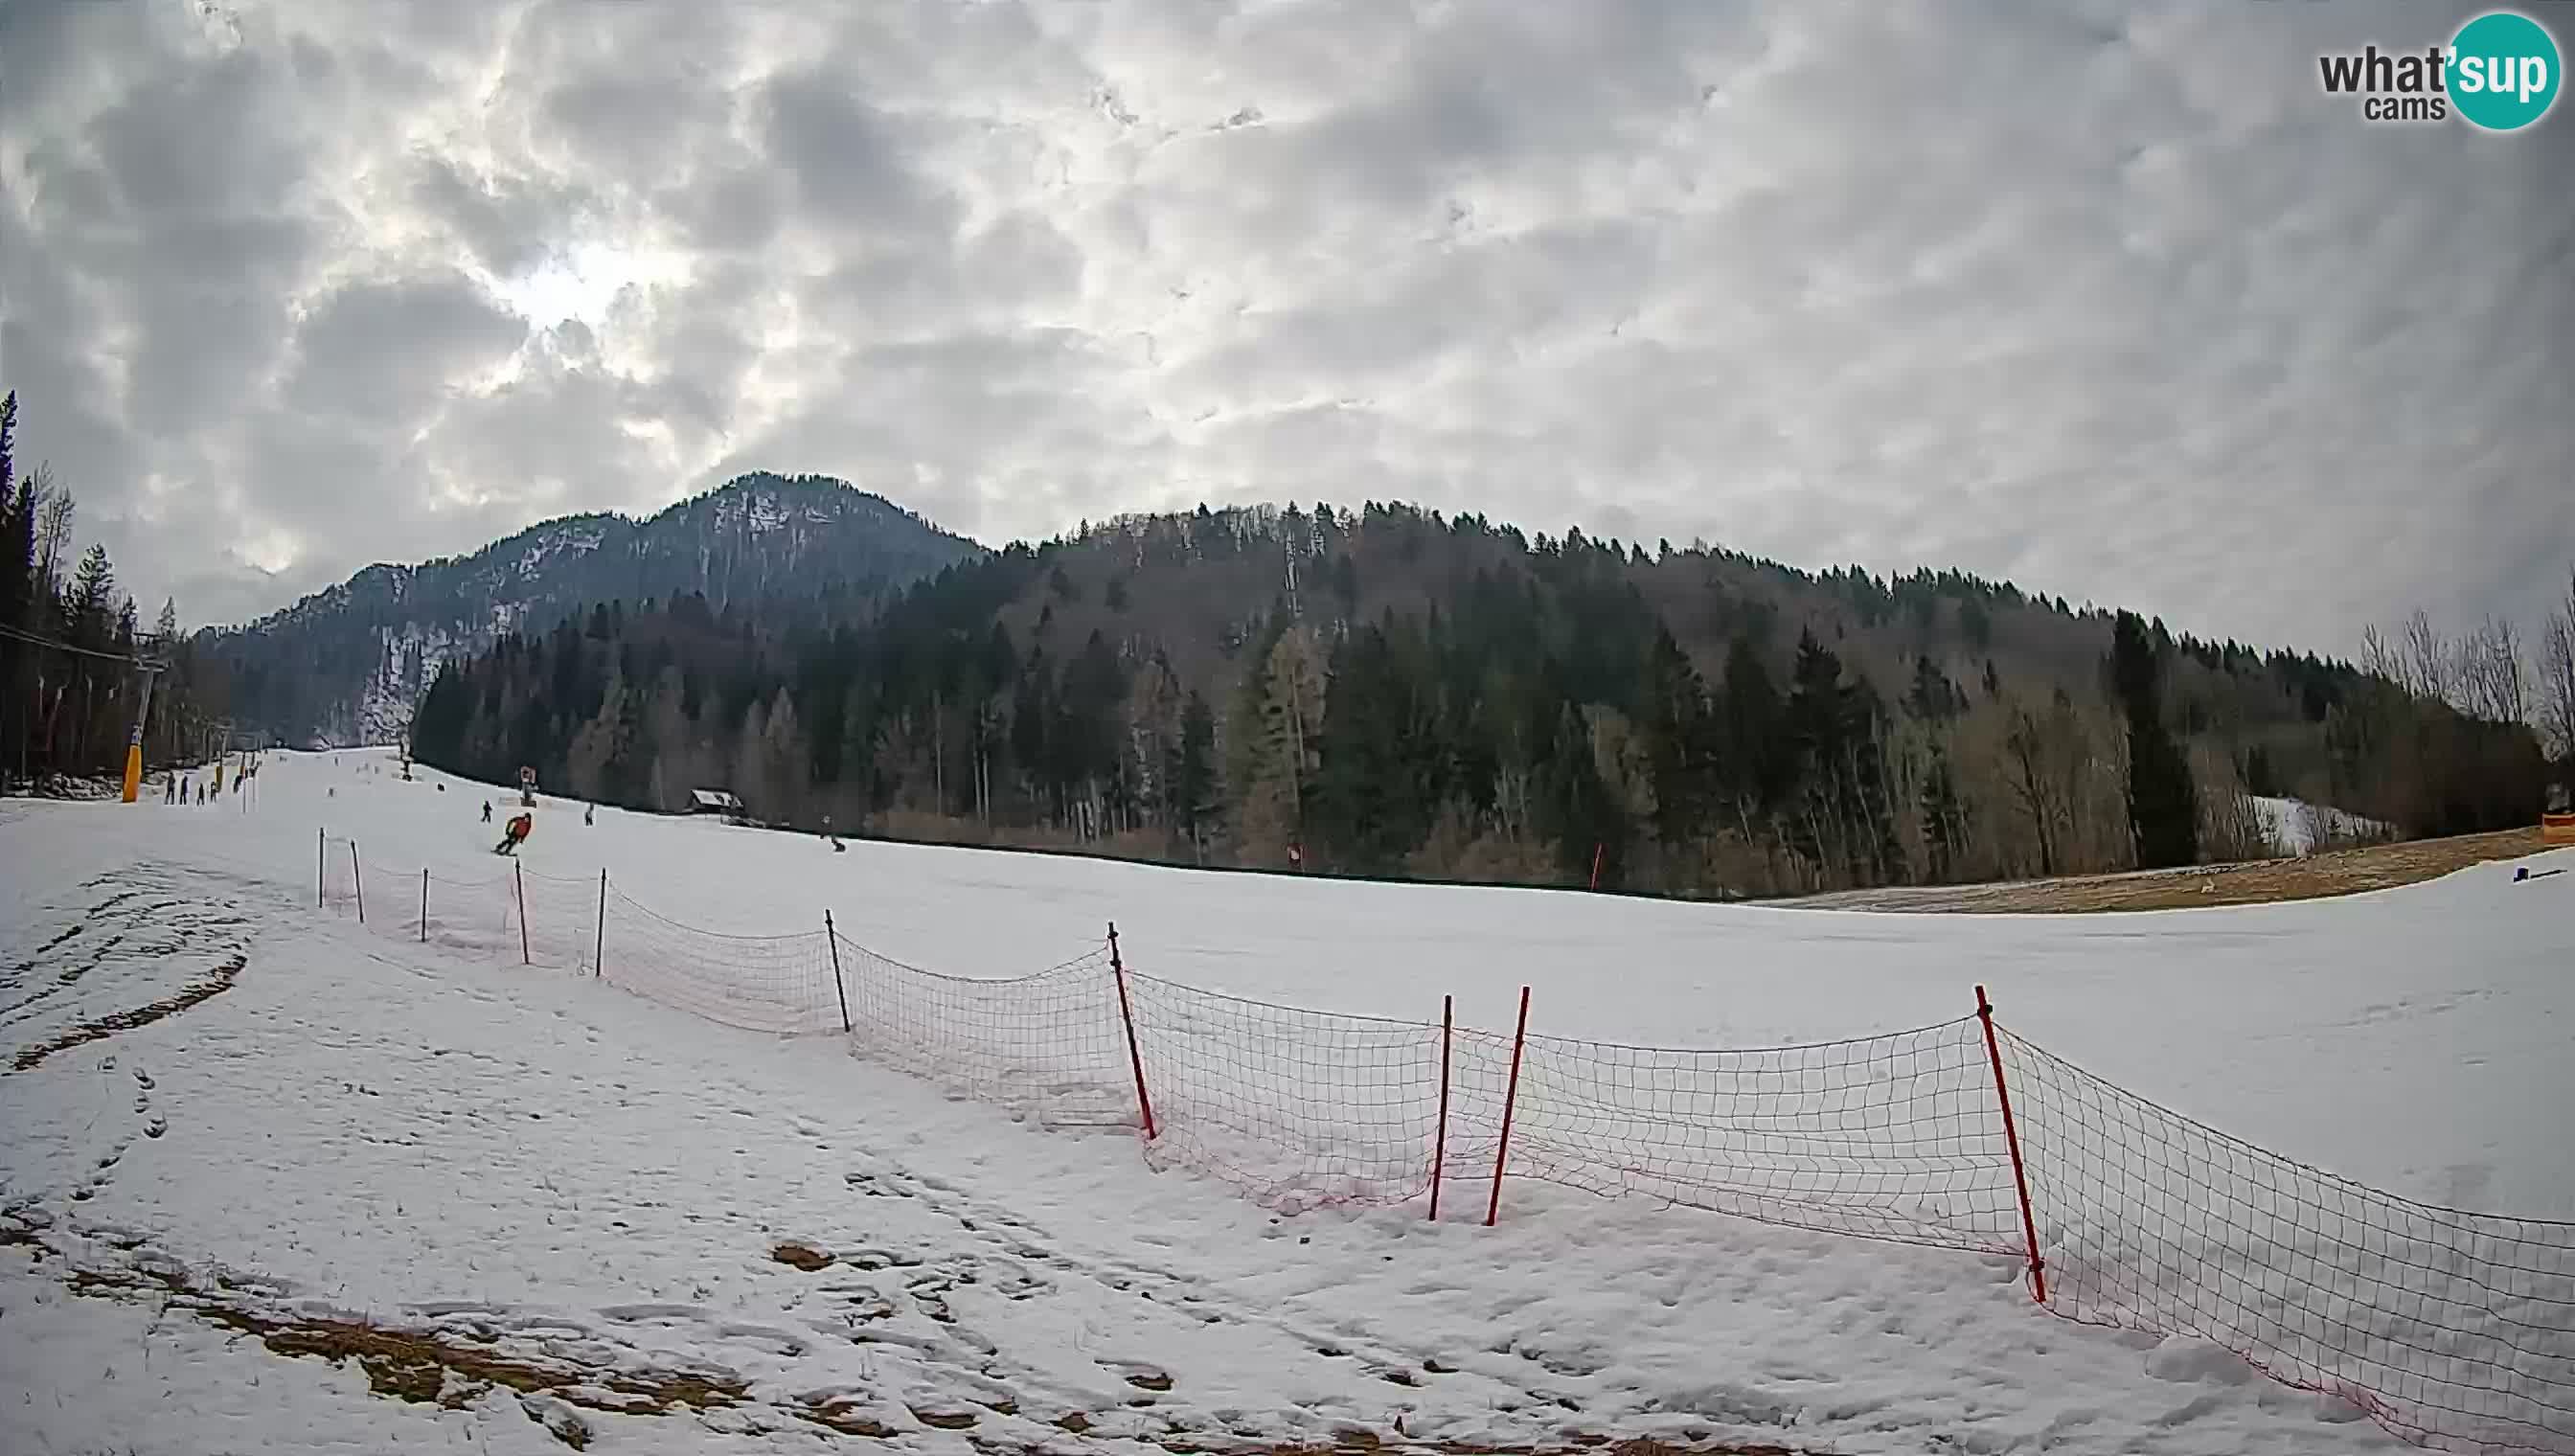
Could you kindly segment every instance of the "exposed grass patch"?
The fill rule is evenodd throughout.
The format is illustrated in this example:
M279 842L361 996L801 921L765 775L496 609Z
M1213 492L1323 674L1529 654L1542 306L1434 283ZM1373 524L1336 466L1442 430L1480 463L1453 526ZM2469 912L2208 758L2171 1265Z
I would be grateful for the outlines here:
M2174 869L1985 884L1902 886L1834 892L1776 902L1797 907L1914 912L2027 913L2134 911L2304 900L2390 888L2434 878L2481 863L2533 854L2544 848L2538 828L2329 849L2306 856Z
M873 1418L859 1402L845 1397L807 1403L797 1413L805 1419L842 1434L884 1440L899 1433Z
M95 1298L159 1294L169 1307L259 1340L275 1354L357 1364L378 1396L452 1409L463 1408L495 1386L591 1409L628 1414L667 1414L684 1409L702 1411L743 1404L747 1382L725 1372L590 1366L485 1347L444 1333L394 1328L352 1319L275 1315L226 1300L223 1292L204 1289L172 1267L156 1265L106 1271L77 1269L65 1281L73 1292ZM556 1437L577 1448L589 1440L588 1428L571 1419L546 1422Z

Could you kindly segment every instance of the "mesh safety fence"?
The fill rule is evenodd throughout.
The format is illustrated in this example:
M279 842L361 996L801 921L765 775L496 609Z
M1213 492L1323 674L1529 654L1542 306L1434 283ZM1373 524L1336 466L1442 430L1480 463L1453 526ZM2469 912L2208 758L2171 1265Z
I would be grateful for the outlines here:
M1525 1038L1510 1132L1508 1174L1612 1196L1632 1193L1788 1226L1968 1250L2015 1252L2023 1246L2014 1185L1980 1027L1973 1017L1880 1036L1778 1048L1725 1050L1655 1048L1533 1035ZM1499 1137L1512 1049L1511 1035L1461 1028L1456 1035L1450 1166L1489 1168Z
M1285 1007L1130 973L1128 978L1136 1031L1159 1134L1147 1147L1156 1163L1196 1166L1283 1212L1334 1204L1395 1204L1428 1190L1438 1111L1440 1027L1401 1021Z
M2288 1384L2344 1397L2400 1438L2446 1450L2575 1456L2575 1224L2465 1213L2414 1203L2249 1145L2121 1089L1996 1026L1991 1053L1977 1016L1864 1038L1754 1049L1658 1048L1365 1016L1281 1006L1134 972L1107 943L1034 974L995 979L924 970L823 929L776 935L723 934L674 921L603 883L507 869L488 876L363 864L354 843L328 838L318 848L319 900L387 938L427 942L505 962L601 973L609 984L724 1024L777 1034L846 1032L854 1053L1043 1125L1143 1126L1138 1079L1152 1107L1151 1163L1199 1170L1278 1210L1402 1203L1427 1193L1438 1165L1457 1214L1481 1214L1509 1116L1505 1181L1536 1180L1607 1196L1636 1195L1801 1229L2020 1258L2029 1253L1995 1074L2010 1091L2049 1311L2071 1320L2209 1342Z
M2422 1444L2462 1451L2575 1452L2575 1224L2464 1213L2413 1203L2249 1145L2110 1084L1999 1028L1997 1033L2029 1176L2049 1310L2076 1321L2201 1339L2239 1354L2276 1380L2348 1398L2389 1431Z
M504 956L516 948L525 964L554 969L596 970L595 949L602 935L602 880L549 876L520 869L499 886L504 925Z
M841 1031L840 992L834 976L830 941L821 927L799 933L752 935L718 932L674 921L608 887L598 963L607 983L719 1023L760 1032L787 1035Z
M828 939L822 929L770 936L721 932L677 921L626 895L603 877L548 876L517 865L486 875L366 864L352 841L334 837L321 850L319 895L324 906L387 939L431 944L501 962L600 975L610 984L722 1024L776 1034L838 1032L843 1025Z
M1049 1125L1134 1125L1138 1121L1134 1084L1108 949L1103 945L1038 973L1012 978L976 978L923 970L840 937L840 973L847 991L853 1051L920 1076L956 1093Z
M359 846L347 838L329 838L323 853L322 897L325 908L385 939L430 944L484 958L520 963L514 881L506 868L496 875L389 865L363 858Z

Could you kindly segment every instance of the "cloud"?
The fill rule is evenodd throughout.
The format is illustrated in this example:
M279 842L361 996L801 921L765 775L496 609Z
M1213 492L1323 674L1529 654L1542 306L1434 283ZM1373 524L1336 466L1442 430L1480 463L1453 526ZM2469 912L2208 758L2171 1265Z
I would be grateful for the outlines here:
M296 360L280 391L280 404L301 415L338 414L405 430L441 408L446 392L509 360L526 337L527 328L465 274L417 273L387 281L350 281L304 307L294 331Z
M190 621L246 619L376 561L463 551L547 513L653 509L747 468L838 473L987 539L1047 534L1122 511L1229 501L1410 499L1556 531L1709 540L1801 565L1954 566L2220 634L2348 652L2367 621L2537 612L2575 552L2575 417L2562 406L2575 340L2575 118L2504 138L2453 125L2370 125L2315 81L2319 51L2432 43L2473 7L1871 4L1851 0L1224 4L913 4L831 14L781 3L418 0L354 10L285 4L9 6L0 19L0 382L23 393L22 454L52 463L140 596L177 592Z

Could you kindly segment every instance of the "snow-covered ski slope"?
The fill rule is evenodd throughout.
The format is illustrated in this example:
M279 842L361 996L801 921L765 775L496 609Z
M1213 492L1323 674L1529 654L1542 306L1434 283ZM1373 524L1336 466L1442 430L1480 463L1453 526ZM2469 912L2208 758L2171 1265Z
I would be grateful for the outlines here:
M2303 855L2336 843L2360 842L2390 836L2390 825L2326 805L2312 804L2299 799L2271 796L2252 796L2251 801L2273 850L2284 855Z
M2575 1449L2566 1243L2546 1223L2438 1219L2260 1157L2075 1075L2058 1057L2228 1133L2415 1200L2537 1219L2573 1218L2575 874L2513 882L2509 863L2350 901L2120 916L1859 915L1207 874L1086 860L818 840L543 801L516 880L478 806L504 795L356 751L271 757L248 806L0 805L0 1051L24 1066L0 1082L0 1450L557 1450L573 1421L609 1450L820 1450L865 1429L917 1448L1055 1447L1135 1434L1203 1448L1372 1432L1381 1440L1563 1446L1570 1431L1845 1452L2396 1450L2365 1413L2421 1435L2510 1417L2525 1448ZM2356 1366L2386 1389L2335 1399L2264 1381L2212 1342L2051 1320L2030 1303L1971 1010L1975 982L1991 988L2028 1130L2055 1297L2093 1315L2198 1313L2290 1360ZM1411 1203L1279 1217L1259 1203L1403 1191L1442 1059L1455 1082L1441 1223ZM1498 1228L1481 1228L1515 997L1531 985L1529 1076ZM1162 1137L1140 1157L1124 1035L1100 940L1117 920ZM433 1352L428 1404L393 1399L401 1357L324 1364L325 1332L365 1324ZM1577 1192L1605 1167L1611 1181L1818 1228L1958 1236L1918 1249ZM2291 1286L2342 1252L2364 1254L2368 1288ZM2417 1303L2433 1326L2372 1323L2371 1295ZM2117 1183L2145 1194L2119 1223L2081 1195ZM2265 1214L2258 1228L2193 1221L2191 1199ZM1712 1059L1635 1047L1829 1045ZM924 978L898 962L968 977L1046 976L1016 988ZM811 1271L773 1256L789 1240L832 1257ZM1444 1059L1435 1034L1443 994L1461 1027Z

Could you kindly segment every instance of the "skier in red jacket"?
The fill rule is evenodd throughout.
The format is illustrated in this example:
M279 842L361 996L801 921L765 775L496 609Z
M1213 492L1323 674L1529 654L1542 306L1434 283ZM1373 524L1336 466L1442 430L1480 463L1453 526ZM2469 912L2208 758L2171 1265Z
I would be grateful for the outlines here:
M496 846L495 853L514 856L516 847L528 838L533 826L533 815L524 811L509 820L505 826L505 838Z

